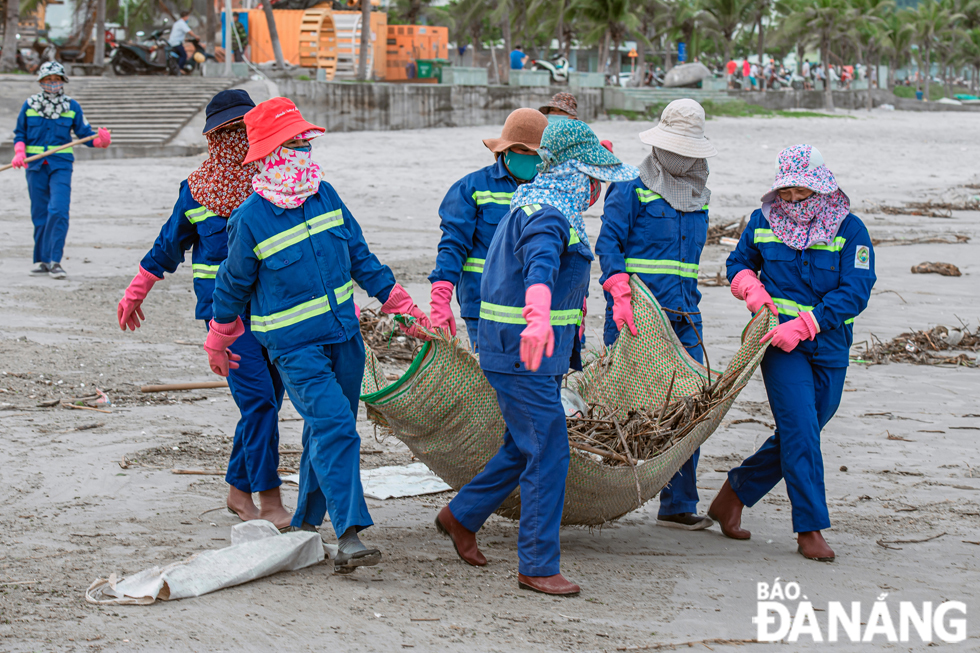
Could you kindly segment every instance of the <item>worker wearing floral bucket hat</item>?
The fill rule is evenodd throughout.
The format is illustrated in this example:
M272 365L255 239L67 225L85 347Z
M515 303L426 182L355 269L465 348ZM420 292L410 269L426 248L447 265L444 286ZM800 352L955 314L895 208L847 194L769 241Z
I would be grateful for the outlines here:
M770 343L760 366L776 425L775 433L751 456L732 471L708 510L727 537L749 540L750 532L740 527L742 508L754 506L783 478L792 507L793 530L798 534L798 552L808 559L831 561L836 555L820 533L831 525L826 501L820 435L840 404L853 336L853 322L867 305L876 278L874 249L863 221L851 213L849 201L816 148L802 143L785 149L778 155L775 182L762 199L762 207L754 211L726 265L733 296L743 300L753 314L765 307L779 315L779 325L761 339Z
M518 587L555 595L576 595L581 589L561 576L559 529L570 457L565 417L560 398L561 379L571 366L580 369L578 330L593 257L581 214L598 199L601 181L627 181L639 173L603 148L588 124L564 119L546 127L538 153L543 158L536 179L515 191L509 214L501 221L489 250L483 278L479 333L480 365L494 389L507 427L501 449L438 515L435 525L452 539L460 558L474 566L486 565L486 559L477 547L475 533L516 487L520 486L521 512L518 545Z
M250 147L243 163L258 162L259 172L252 180L253 194L234 211L229 222L228 256L217 271L210 328L205 346L212 371L225 377L241 358L229 350L245 330L240 316L248 313L253 333L279 372L291 401L304 420L299 496L291 527L315 531L328 511L340 545L335 567L346 571L380 562L380 551L363 546L356 533L373 524L365 502L359 474L360 439L355 425L365 354L353 299L353 282L382 303L382 312L409 316L402 328L415 337L426 338L414 325L429 326L428 321L390 271L370 252L360 227L333 187L321 178L321 169L312 161L310 140L325 131L305 121L291 100L279 96L258 105L243 117Z
M655 127L640 134L640 140L653 149L641 165L639 178L623 183L610 184L605 198L601 232L595 247L602 271L601 281L607 302L604 341L610 347L624 331L625 337L636 335L631 304L630 274L635 274L646 284L666 313L676 335L691 357L703 364L702 323L698 305L701 297L697 287L698 266L707 235L710 191L706 186L708 174L707 158L718 153L704 134L705 114L700 104L690 98L672 101L663 111L660 120ZM711 526L711 519L697 514L698 495L696 473L699 454L698 449L661 492L658 525L689 530L699 530Z

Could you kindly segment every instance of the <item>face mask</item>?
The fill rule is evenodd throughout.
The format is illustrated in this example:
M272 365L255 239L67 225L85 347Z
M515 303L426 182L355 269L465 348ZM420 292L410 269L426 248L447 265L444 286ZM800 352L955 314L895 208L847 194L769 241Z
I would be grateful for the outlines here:
M803 200L796 202L789 202L777 197L782 212L793 221L799 223L806 223L812 220L819 205L819 194L816 193Z
M308 146L286 148L291 149L295 151L304 152L311 152L312 146L310 145L306 145Z
M571 118L568 116L553 114L548 114L547 117L549 123L558 122L556 121L567 120Z
M64 83L63 81L57 81L53 82L41 82L40 85L43 91L48 94L55 95L61 93L63 89Z
M504 162L509 172L516 178L523 181L530 181L537 175L537 165L541 163L541 158L537 155L521 154L509 151L504 156Z

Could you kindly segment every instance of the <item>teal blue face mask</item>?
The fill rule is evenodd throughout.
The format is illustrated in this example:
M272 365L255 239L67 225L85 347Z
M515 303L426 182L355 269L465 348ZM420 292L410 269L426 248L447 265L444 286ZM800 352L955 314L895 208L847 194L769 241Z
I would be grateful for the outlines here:
M524 181L530 181L537 175L537 165L541 163L541 158L536 154L532 155L515 153L516 152L509 151L504 154L504 161L507 168L512 175L518 179Z
M303 152L310 152L313 146L309 145L305 145L307 146L297 146L287 149L292 149L296 151Z
M553 114L548 114L547 117L549 123L556 122L562 120L569 120L570 118L569 116Z

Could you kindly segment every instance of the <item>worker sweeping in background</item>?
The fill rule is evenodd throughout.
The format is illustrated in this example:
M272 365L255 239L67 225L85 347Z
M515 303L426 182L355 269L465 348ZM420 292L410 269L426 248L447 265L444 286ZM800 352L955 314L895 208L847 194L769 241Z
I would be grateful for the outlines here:
M483 281L479 333L480 364L497 397L507 427L501 449L437 516L436 526L450 536L461 559L479 567L487 563L477 546L475 533L516 487L520 487L521 512L518 545L519 587L553 595L576 595L581 589L561 576L559 529L570 457L565 413L560 398L561 381L570 366L580 369L578 333L592 257L581 214L599 198L600 181L626 181L636 176L637 169L625 165L603 148L586 122L563 120L551 123L544 132L539 153L543 161L536 179L515 191L509 214L502 220L488 253Z
M439 210L443 235L439 243L435 268L428 278L431 283L430 316L433 327L442 328L455 335L457 330L451 304L454 287L472 349L476 351L481 296L480 290L486 254L499 222L509 212L512 195L519 185L532 180L537 173L537 166L541 161L535 150L540 146L541 136L548 122L544 115L532 109L520 108L508 115L499 138L486 139L482 142L494 154L495 163L467 175L453 184L443 200Z
M64 149L41 160L28 164L24 159L72 142L72 131L79 139L97 134L95 139L85 144L90 147L108 148L112 140L108 129L100 128L97 133L85 118L79 103L64 93L64 84L69 81L61 62L46 62L39 67L37 77L42 90L25 101L18 116L14 133L14 156L10 164L16 168L25 168L31 204L31 217L34 229L34 241L33 262L38 266L30 272L34 275L48 275L56 279L64 279L67 275L61 264L68 229L72 174L74 157L72 148Z
M216 274L228 251L227 217L253 193L252 178L260 170L256 163L242 164L249 148L243 116L256 105L244 90L226 90L215 95L207 106L204 133L208 141L209 158L180 184L179 195L172 214L141 263L138 273L127 289L117 311L120 328L135 330L145 319L142 304L153 285L182 264L187 249L192 249L193 286L197 299L195 318L208 321L213 317L212 302ZM284 390L280 376L265 350L250 330L251 321L247 309L241 314L245 328L235 347L241 359L237 368L229 372L229 387L241 414L236 429L225 479L229 486L226 507L244 520L265 519L282 529L290 526L292 515L283 506L280 493L278 412L282 405ZM253 503L252 493L259 493L259 508Z
M706 186L708 167L705 158L717 155L717 151L704 135L705 113L695 100L681 99L670 103L664 110L657 126L640 134L641 141L653 149L641 165L638 179L610 185L606 195L600 235L596 243L607 304L604 337L605 346L612 346L625 326L629 334L636 336L631 301L630 274L636 274L645 283L666 313L676 335L689 354L699 363L703 363L702 320L698 307L701 295L697 288L699 260L707 238L710 191ZM699 455L698 449L661 492L658 525L691 530L705 529L712 524L712 520L697 514L698 497L696 472Z
M749 540L750 532L740 527L743 506L752 507L784 478L792 509L793 530L797 533L798 550L805 558L830 562L836 556L820 533L831 526L826 500L820 434L840 404L853 337L853 320L866 308L876 277L872 241L861 219L850 213L849 202L817 149L805 144L784 149L778 156L775 182L751 217L726 265L732 294L743 301L754 314L764 306L779 314L780 324L762 339L771 342L760 365L777 431L756 452L728 474L728 478L709 508L709 515L718 521L726 537Z
M251 181L255 192L237 208L229 222L228 258L219 267L213 298L213 317L205 346L212 371L226 377L242 357L229 351L246 332L241 316L248 311L252 332L280 373L294 407L304 419L298 504L292 522L292 528L315 531L328 511L340 544L335 566L347 570L380 562L380 551L363 546L356 533L373 524L364 499L359 470L360 440L355 424L365 358L365 351L352 297L354 282L382 302L383 313L406 315L412 326L401 325L411 336L426 337L413 324L429 327L429 322L391 272L370 251L358 224L331 185L321 179L321 169L311 160L309 140L323 134L324 130L305 121L291 100L279 97L261 103L244 116L250 147L244 163L258 162L260 172Z

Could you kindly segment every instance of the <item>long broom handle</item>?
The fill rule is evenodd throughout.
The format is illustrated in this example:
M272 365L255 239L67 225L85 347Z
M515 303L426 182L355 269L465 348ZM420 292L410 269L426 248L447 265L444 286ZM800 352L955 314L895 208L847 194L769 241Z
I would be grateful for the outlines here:
M26 158L24 163L29 163L41 159L68 148L78 145L84 144L97 138L99 134L97 134L73 141L36 155ZM0 167L0 172L13 167L13 164L7 164Z

